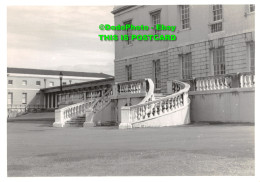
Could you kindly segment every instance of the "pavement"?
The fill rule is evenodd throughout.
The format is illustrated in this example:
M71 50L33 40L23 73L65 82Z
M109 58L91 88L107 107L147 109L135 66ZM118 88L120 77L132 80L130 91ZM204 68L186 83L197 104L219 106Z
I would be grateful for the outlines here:
M119 130L115 127L70 128L52 128L52 120L48 119L41 119L43 116L38 115L39 117L27 115L22 120L9 120L7 125L8 141L8 176L16 177L31 176L220 176L251 176L255 174L254 171L255 160L254 155L254 125L226 124L211 125L209 124L197 124L181 126L157 128L144 128L124 130ZM51 118L50 114L45 113L47 115Z

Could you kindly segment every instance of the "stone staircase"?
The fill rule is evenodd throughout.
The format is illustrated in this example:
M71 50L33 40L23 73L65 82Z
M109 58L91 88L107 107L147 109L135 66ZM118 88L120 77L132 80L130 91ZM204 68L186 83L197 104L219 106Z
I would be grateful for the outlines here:
M83 127L83 123L85 122L85 117L86 119L85 115L80 115L82 116L78 116L73 118L69 121L66 122L65 127Z

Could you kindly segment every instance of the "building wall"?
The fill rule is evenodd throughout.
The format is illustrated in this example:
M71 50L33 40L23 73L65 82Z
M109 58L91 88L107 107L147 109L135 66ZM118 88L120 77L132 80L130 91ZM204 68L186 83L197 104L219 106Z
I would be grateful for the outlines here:
M161 75L161 92L166 93L166 84L167 80L182 79L182 72L180 55L190 53L192 57L192 77L200 77L214 75L213 69L212 52L212 48L224 47L225 55L225 67L226 74L230 73L245 72L250 71L248 44L254 41L254 13L249 13L249 5L223 5L223 31L211 33L209 23L212 23L212 5L190 5L190 29L185 30L181 30L179 6L142 6L134 7L128 10L115 14L115 25L131 19L133 25L147 25L151 26L151 18L150 11L161 9L161 23L167 25L176 25L177 29L174 33L165 31L161 34L174 34L178 37L176 41L166 41L162 42L154 41L134 41L132 45L126 46L125 42L120 41L115 41L115 82L127 81L126 66L132 64L132 79L151 78L154 80L153 65L154 60L160 59ZM153 32L144 31L140 33L151 34ZM116 31L120 36L123 32ZM131 34L140 34L136 31Z
M254 123L255 119L254 117L255 115L255 92L254 88L235 88L227 90L209 91L189 92L189 96L191 100L191 121L194 122L247 122Z

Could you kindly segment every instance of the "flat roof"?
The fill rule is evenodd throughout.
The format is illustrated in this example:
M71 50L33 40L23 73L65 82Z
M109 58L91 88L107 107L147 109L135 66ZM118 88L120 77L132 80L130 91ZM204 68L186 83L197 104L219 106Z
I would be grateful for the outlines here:
M11 73L26 74L44 75L56 75L58 76L62 71L63 76L67 76L82 77L90 77L105 78L109 78L114 76L102 73L87 72L83 72L70 71L56 70L47 70L39 69L21 68L15 68L7 67L7 73Z

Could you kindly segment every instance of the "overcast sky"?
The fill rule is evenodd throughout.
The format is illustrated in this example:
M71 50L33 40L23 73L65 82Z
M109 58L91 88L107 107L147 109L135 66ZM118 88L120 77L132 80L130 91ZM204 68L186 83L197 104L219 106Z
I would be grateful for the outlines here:
M38 6L40 7L30 6L25 7L17 6L8 6L7 22L7 34L8 42L7 46L8 52L8 67L34 68L39 69L53 69L92 72L101 72L114 75L114 42L104 42L100 41L98 35L105 33L98 29L99 24L113 24L113 14L110 14L114 6L70 6L65 7L53 6Z

